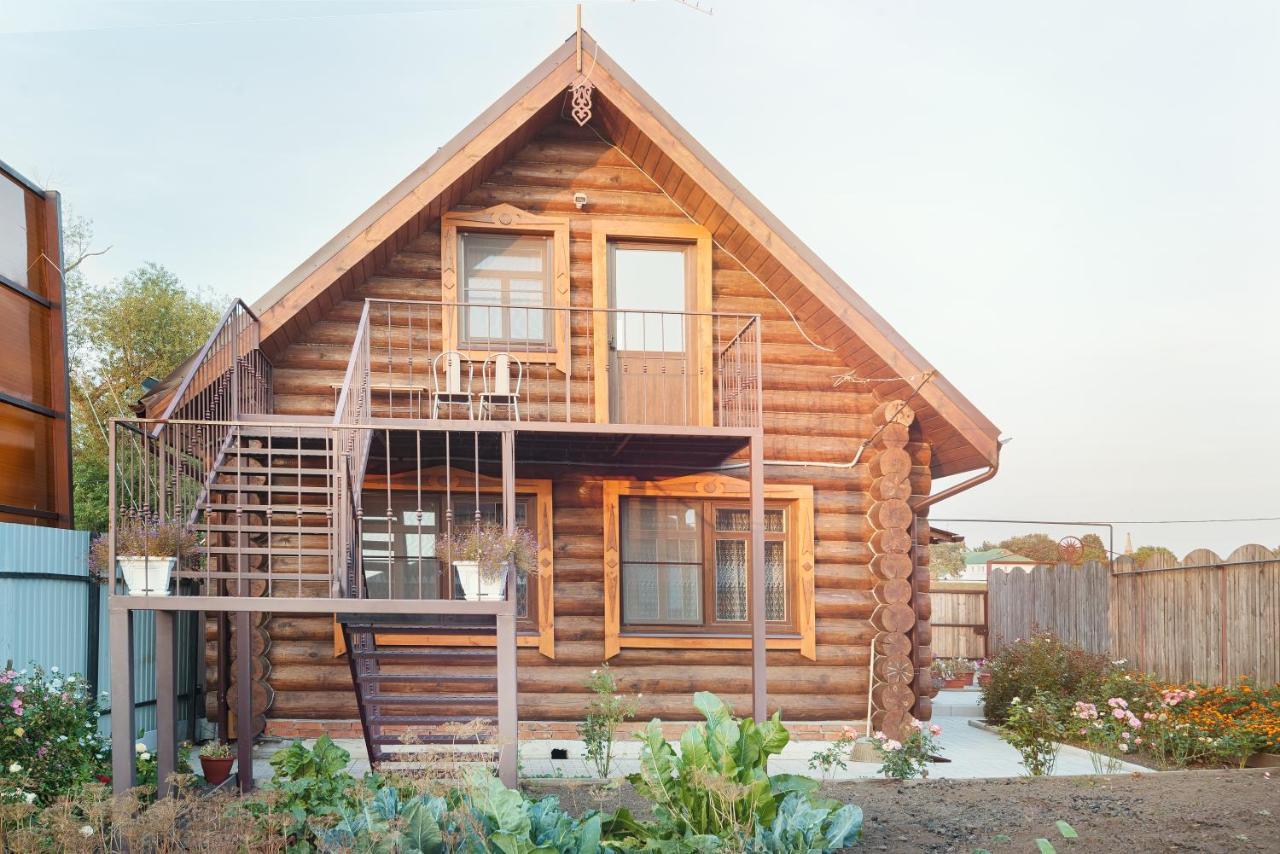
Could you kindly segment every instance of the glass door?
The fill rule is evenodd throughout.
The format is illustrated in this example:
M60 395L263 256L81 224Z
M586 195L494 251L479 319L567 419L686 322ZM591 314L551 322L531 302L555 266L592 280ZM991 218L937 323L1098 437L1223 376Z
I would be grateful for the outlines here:
M612 423L651 424L695 424L691 350L693 327L686 312L690 309L693 248L679 244L610 241L608 256L611 307L618 310L611 314L609 336L610 419Z

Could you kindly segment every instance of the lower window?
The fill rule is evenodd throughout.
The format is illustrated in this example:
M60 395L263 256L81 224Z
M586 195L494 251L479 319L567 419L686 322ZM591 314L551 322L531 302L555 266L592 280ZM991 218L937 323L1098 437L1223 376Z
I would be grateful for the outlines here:
M640 496L624 496L619 505L620 527L621 621L628 629L740 631L750 622L750 511L744 504L695 499ZM794 623L788 607L795 573L788 551L788 509L784 506L766 506L764 533L765 613L774 629L786 631Z
M464 595L455 572L442 572L442 562L436 557L436 539L446 528L444 496L396 490L366 490L363 496L362 547L362 564L369 598L430 599L461 599ZM535 622L537 596L529 596L530 578L517 574L517 614L521 624ZM457 526L475 523L478 502L471 496L453 498L453 525ZM481 521L498 522L502 521L502 501L500 496L480 495L478 504ZM534 497L518 495L515 504L515 525L533 530L530 519L534 517ZM444 617L436 617L442 624L450 621Z

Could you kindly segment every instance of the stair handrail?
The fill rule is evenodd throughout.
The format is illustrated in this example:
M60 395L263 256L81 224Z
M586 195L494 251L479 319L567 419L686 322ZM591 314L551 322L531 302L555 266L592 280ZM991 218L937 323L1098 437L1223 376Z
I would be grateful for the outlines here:
M371 407L370 352L370 303L367 299L364 304L336 405L333 420L336 431L334 453L334 466L338 482L334 512L337 525L335 549L336 586L343 596L359 596L362 588L359 570L355 565L361 512L361 491L371 440L371 430L361 427L368 419Z

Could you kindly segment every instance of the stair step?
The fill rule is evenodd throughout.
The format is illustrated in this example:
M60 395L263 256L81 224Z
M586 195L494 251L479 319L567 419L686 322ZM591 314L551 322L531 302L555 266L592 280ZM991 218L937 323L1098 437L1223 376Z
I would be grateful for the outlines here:
M496 728L498 720L494 717L472 715L468 716L458 715L397 715L383 713L375 723L379 728L389 726L437 726L451 724L467 724L475 722ZM388 737L384 732L379 737Z
M488 664L496 662L496 651L492 649L470 649L414 647L391 649L379 649L368 651L355 651L356 660L373 660L389 663L479 664Z
M302 427L273 425L268 422L263 422L261 426L241 426L237 431L239 436L247 438L267 438L292 440L297 438L310 439L326 439L334 435L331 426L319 424L313 427Z
M333 473L327 468L321 467L312 468L284 467L273 466L269 467L256 467L225 466L218 469L219 474L255 476L262 476L268 473L278 476L293 476L328 477Z
M207 554L240 555L278 555L288 557L325 557L332 556L334 550L326 548L308 548L288 546L273 547L267 546L198 546L197 551Z
M263 456L268 455L288 457L295 457L302 456L306 457L333 456L334 452L330 449L308 448L281 448L277 447L263 448L258 448L239 446L232 446L227 449L226 454L230 456Z
M330 494L335 491L329 486L304 486L274 483L252 484L236 483L214 483L209 486L210 491L221 492L245 492L249 493L272 492L285 492L297 494Z
M266 504L243 504L239 505L230 503L224 504L211 503L202 505L200 509L206 513L235 513L239 509L247 513L296 514L310 514L323 515L332 509L326 505Z
M387 681L423 684L424 683L496 683L497 675L451 675L408 673L378 673L376 674L362 674L359 679L363 682L382 682Z
M330 536L335 533L332 527L321 525L305 526L276 524L270 525L248 524L240 525L220 524L199 524L195 526L199 531L220 532L251 533L267 533L283 535L320 536Z
M494 633L495 629L493 623L483 624L442 624L430 622L426 615L412 615L413 619L403 623L350 623L339 620L352 631L361 632L371 632L381 635L420 634L428 633L434 635L473 635L477 633ZM289 549L280 549L285 553Z
M408 749L418 745L437 745L454 746L474 748L470 751L458 751L465 754L473 753L482 755L487 752L500 750L500 745L472 740L465 740L461 737L445 734L420 734L414 733L412 742L404 742L401 736L381 734L371 737L372 742L379 745L402 746ZM473 738L467 735L467 739Z
M445 706L466 704L483 705L496 705L498 700L497 695L460 695L452 694L436 696L413 694L373 694L365 697L364 702L368 705L429 706ZM390 722L383 716L378 722L384 725Z

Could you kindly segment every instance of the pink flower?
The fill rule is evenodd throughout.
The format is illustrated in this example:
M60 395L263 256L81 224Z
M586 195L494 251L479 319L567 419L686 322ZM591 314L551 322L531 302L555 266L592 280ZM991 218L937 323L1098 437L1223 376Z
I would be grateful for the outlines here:
M10 702L10 706L16 711L22 709L22 701L16 698Z
M1139 745L1143 743L1143 739L1140 737L1138 737L1134 739L1135 743Z
M1113 717L1118 720L1123 720L1125 717L1125 713L1123 709L1119 708L1113 708Z
M938 725L934 724L929 727L930 735L936 737L940 735L943 729Z
M25 693L25 685L19 684L14 686L15 693Z
M1121 738L1127 741L1130 737L1130 733L1126 731L1125 731L1121 733Z
M25 712L23 708L19 706L14 708L14 714L19 717L23 716Z

